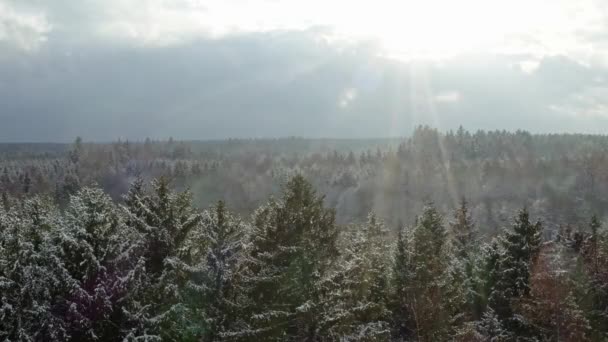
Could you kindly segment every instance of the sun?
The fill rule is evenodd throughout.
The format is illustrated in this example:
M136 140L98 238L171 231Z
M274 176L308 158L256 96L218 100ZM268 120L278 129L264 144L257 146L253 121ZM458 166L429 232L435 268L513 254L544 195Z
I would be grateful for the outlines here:
M555 18L556 12L549 2L538 0L457 0L405 0L399 1L380 0L372 2L351 3L347 9L337 9L335 25L339 31L352 36L376 40L388 54L400 58L443 58L459 54L485 52L499 47L506 48L521 36L541 33L548 30L556 31L557 26L564 23L563 17Z

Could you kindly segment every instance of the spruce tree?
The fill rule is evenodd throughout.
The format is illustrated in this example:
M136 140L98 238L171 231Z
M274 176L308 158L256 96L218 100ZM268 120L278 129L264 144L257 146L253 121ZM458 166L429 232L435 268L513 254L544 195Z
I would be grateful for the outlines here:
M531 267L539 251L541 243L541 231L542 227L540 221L534 223L530 222L528 210L524 208L520 210L511 229L506 231L500 241L502 250L502 254L498 265L498 278L489 298L490 306L507 329L517 336L529 336L533 333L527 323L521 320L514 310L513 305L516 300L530 297L530 281Z
M64 301L60 306L63 310L61 314L65 319L66 329L72 340L83 341L103 340L108 341L119 341L128 327L122 305L128 293L131 267L129 260L129 248L133 242L133 235L127 229L111 199L100 190L85 188L72 197L63 221L63 229L54 236L55 243L60 249L60 256L68 277L66 293L62 296Z
M407 238L401 237L397 247L397 254L395 260L395 272L394 279L398 305L395 309L398 312L405 312L404 318L405 322L397 322L396 330L401 334L408 331L412 334L408 337L421 341L433 341L447 338L451 319L450 301L455 298L449 298L450 288L448 269L449 255L446 243L446 231L443 225L441 216L432 204L428 204L418 218L415 227L407 234Z
M449 224L452 247L453 258L451 258L450 267L450 275L452 279L452 290L456 292L453 297L463 297L463 302L461 307L457 307L458 303L454 302L453 311L458 312L460 321L478 318L480 314L478 306L478 295L479 280L477 277L479 272L477 264L479 245L479 239L477 231L470 214L466 200L462 198L460 205L454 212L453 219Z
M390 337L389 286L390 264L386 251L390 250L389 233L385 225L374 214L370 213L366 224L356 227L351 231L345 233L343 237L344 242L343 251L336 268L329 278L332 284L328 281L324 283L325 295L320 298L323 305L321 320L322 333L319 337L325 340L337 339L359 341L388 341Z
M392 318L393 336L399 340L403 340L408 337L413 335L415 323L410 314L408 299L408 293L409 283L412 278L413 267L410 263L410 256L408 248L407 232L404 232L405 227L399 226L397 243L393 265L392 289L393 289L391 305L392 311Z
M240 298L242 308L238 315L240 319L230 333L223 334L228 338L247 340L264 340L268 341L289 340L304 340L313 341L318 339L319 299L321 295L320 284L329 273L333 262L337 256L336 242L338 231L336 227L334 211L324 207L322 197L317 195L310 184L302 176L298 175L290 179L285 185L281 199L271 201L257 210L254 217L250 241L240 275L239 285L244 290Z
M466 199L463 197L458 207L454 212L453 219L450 223L450 231L452 238L452 242L454 246L456 257L462 260L467 260L473 253L478 242L477 230L471 216Z
M191 297L193 292L202 296L203 289L202 284L204 269L204 251L206 251L207 238L202 229L201 216L192 206L190 192L175 193L170 190L169 183L164 177L153 182L151 192L145 192L140 183L136 183L125 199L124 213L126 214L126 223L136 231L137 237L136 242L132 247L137 256L137 262L132 275L137 286L130 293L129 307L125 310L129 319L142 324L132 329L127 338L134 339L144 336L154 336L170 341L177 340L181 341L200 338L201 328L195 323L200 321L203 308L185 299Z
M53 241L52 235L60 230L61 225L55 208L46 201L38 198L23 201L22 206L16 206L0 217L3 233L0 237L0 336L3 340L14 341L64 341L70 338L63 316L55 314L62 309L62 298L70 284L59 252Z
M228 211L223 201L219 201L215 207L203 214L202 222L203 230L210 241L206 253L205 283L206 290L203 299L205 327L203 338L206 342L221 339L223 333L228 332L235 318L236 312L239 308L235 304L237 291L235 281L236 273L244 243L244 237L248 229L246 225Z

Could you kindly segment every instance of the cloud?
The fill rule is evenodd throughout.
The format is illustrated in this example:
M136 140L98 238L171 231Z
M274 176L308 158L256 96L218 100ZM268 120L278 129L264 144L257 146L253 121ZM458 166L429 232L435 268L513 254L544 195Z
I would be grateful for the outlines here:
M42 16L57 34L48 39L76 41L102 39L118 40L151 46L162 46L211 37L218 38L226 35L283 30L307 30L314 27L327 27L334 39L376 39L389 45L388 49L400 54L416 54L412 47L423 50L440 48L432 42L440 42L442 50L456 50L469 52L470 48L502 54L528 54L536 56L564 55L580 61L591 62L605 59L604 46L608 29L608 5L602 0L556 0L549 3L543 0L463 0L458 2L438 0L396 2L391 0L365 1L354 2L345 0L323 1L269 0L140 0L135 2L130 0L79 1L65 0L0 0L0 4L12 10L2 12L28 11Z
M455 103L460 101L461 99L461 95L459 92L455 91L446 91L435 95L435 101L439 103Z
M595 0L558 0L564 7L548 17L548 21L561 19L563 8L572 9L575 17L554 33L543 29L512 37L497 50L449 55L437 60L391 59L379 43L365 39L345 39L338 29L323 25L334 20L344 28L373 26L378 13L370 13L370 20L349 22L347 13L366 13L375 2L364 5L339 0L326 5L327 11L318 11L322 3L287 0L255 0L195 1L142 0L136 3L128 0L85 1L57 0L0 0L0 103L4 104L0 116L0 141L71 141L76 134L92 140L109 140L120 136L136 138L173 136L192 139L287 135L349 137L366 137L408 134L417 124L429 124L446 130L462 125L471 129L526 129L539 132L562 131L596 131L608 128L606 82L608 75L608 22L603 11L585 10L608 7Z
M48 39L47 35L51 29L51 26L44 14L40 12L33 12L21 11L7 3L0 2L0 43L3 43L18 50L32 51L37 49Z
M348 107L350 103L356 99L357 95L357 89L355 88L348 88L342 93L338 102L339 107L344 108Z
M524 60L526 61L519 62L519 66L523 72L528 73L532 73L537 70L540 65L540 61L538 60Z
M578 92L571 94L561 101L557 102L556 104L550 105L550 109L560 114L578 119L589 119L593 120L598 119L604 120L608 119L608 89L608 84L604 84L600 85L591 85Z

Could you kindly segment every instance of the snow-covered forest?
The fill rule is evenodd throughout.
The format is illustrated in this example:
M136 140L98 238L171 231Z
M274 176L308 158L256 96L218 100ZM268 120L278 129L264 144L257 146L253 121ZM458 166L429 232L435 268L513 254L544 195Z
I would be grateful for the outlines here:
M14 341L605 341L608 337L608 233L602 224L608 212L606 193L608 189L608 137L591 135L536 135L521 131L442 132L421 126L409 138L364 140L285 139L206 141L156 141L92 143L76 139L73 144L0 144L0 340Z

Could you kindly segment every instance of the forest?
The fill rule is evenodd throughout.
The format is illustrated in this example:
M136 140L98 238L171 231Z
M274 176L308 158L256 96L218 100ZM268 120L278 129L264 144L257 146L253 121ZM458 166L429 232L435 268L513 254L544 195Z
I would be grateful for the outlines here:
M147 140L143 141L87 142L77 137L72 144L0 144L0 339L8 341L562 341L606 341L608 337L608 233L603 224L608 214L608 136L575 134L534 134L524 131L441 131L422 125L407 137L384 139L235 139L212 141Z

